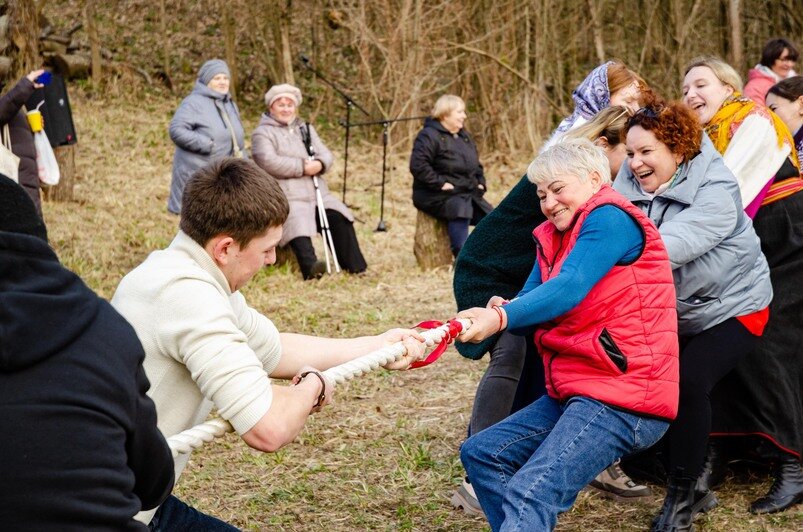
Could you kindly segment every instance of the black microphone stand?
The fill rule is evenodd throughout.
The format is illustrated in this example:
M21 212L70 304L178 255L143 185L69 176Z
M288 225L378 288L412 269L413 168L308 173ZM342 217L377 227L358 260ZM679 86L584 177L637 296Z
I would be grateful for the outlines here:
M381 186L380 215L380 220L375 232L384 232L388 230L384 218L384 204L387 166L387 150L389 139L389 128L392 123L404 121L427 119L427 116L419 116L417 117L410 117L391 119L387 119L350 124L353 126L382 125L383 129L382 139L383 143L382 177Z
M351 110L354 106L367 116L371 115L335 84L329 80L316 69L311 63L310 59L305 54L300 54L299 57L304 67L312 72L325 83L338 93L344 100L346 107L346 115L345 122L341 120L340 123L345 129L344 163L343 180L342 200L345 204L346 199L347 177L348 152L350 133L350 128L356 124L351 124L350 120Z

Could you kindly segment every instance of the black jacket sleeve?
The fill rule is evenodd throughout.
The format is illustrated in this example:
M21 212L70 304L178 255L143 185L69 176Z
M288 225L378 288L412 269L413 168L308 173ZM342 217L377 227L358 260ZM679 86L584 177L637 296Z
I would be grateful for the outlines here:
M5 125L17 114L32 94L34 90L34 84L24 76L11 90L0 98L0 125Z
M432 135L428 135L426 130L422 130L415 139L410 161L410 170L415 180L433 190L439 191L447 181L446 177L437 173L433 167L433 163L437 156L438 150L438 142Z
M171 452L164 437L157 427L157 418L154 402L145 394L150 386L141 363L137 369L137 383L138 393L136 411L135 428L127 444L128 463L135 475L136 480L134 492L141 500L143 511L158 507L171 493L174 482L174 464Z
M486 178L485 178L484 174L484 170L481 164L478 164L477 169L475 175L479 185L480 184L484 186L483 187L487 188Z

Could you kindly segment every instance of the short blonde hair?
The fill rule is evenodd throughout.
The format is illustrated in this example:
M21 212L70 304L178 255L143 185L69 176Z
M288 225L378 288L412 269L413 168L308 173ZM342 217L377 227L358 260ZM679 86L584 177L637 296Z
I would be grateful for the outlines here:
M701 56L692 60L686 67L684 71L684 77L692 69L700 66L709 68L722 83L731 87L734 91L741 92L743 89L743 83L740 76L733 67L724 61L714 56Z
M587 181L589 175L593 172L597 172L605 185L611 183L611 174L609 162L603 150L586 139L572 139L556 144L537 156L529 165L527 171L527 176L530 181L537 186L558 175L574 175L582 182Z
M446 94L439 97L435 103L431 113L432 117L439 121L448 115L462 104L465 108L465 102L458 96L450 94Z

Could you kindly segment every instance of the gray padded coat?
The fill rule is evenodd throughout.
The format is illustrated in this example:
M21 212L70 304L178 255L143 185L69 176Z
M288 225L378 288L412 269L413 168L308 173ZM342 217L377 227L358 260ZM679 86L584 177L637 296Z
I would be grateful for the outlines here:
M643 192L627 164L622 165L613 187L646 213L658 227L668 251L676 285L680 336L693 335L733 317L752 313L768 306L772 298L769 269L750 219L744 212L737 181L707 136L703 135L701 150L694 158L681 164L680 171L672 187L655 197Z
M239 148L244 152L244 132L237 106L228 94L223 95L196 81L192 93L181 102L172 119L169 128L170 137L176 146L174 157L170 195L168 202L168 210L176 214L180 213L182 196L185 185L194 172L211 161L233 154L232 136L223 118L221 113L226 112L232 125Z

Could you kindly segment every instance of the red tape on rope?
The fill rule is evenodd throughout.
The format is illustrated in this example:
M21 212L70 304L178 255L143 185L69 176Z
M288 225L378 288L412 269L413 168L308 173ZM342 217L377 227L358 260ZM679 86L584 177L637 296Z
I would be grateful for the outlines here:
M462 331L462 324L456 320L447 320L448 329L447 336L440 343L424 360L413 362L410 366L411 369L426 366L436 361L444 353L447 348ZM442 322L435 320L430 320L419 323L414 327L425 329L433 329L443 326Z

